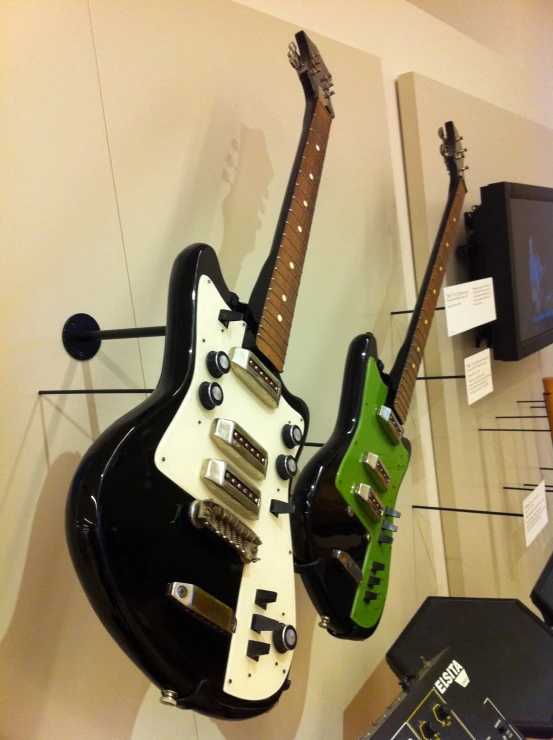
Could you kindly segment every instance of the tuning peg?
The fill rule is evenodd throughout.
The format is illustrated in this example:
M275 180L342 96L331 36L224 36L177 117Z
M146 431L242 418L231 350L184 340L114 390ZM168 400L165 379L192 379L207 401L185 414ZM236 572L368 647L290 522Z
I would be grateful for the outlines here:
M440 139L445 140L445 135L443 127L440 127L438 131L438 135Z
M464 139L462 138L464 137L460 136L456 138L456 142L462 141Z
M461 167L461 171L465 171L469 169L469 166L466 166L462 168Z
M446 154L445 147L443 143L440 146L439 150L441 155L445 158Z

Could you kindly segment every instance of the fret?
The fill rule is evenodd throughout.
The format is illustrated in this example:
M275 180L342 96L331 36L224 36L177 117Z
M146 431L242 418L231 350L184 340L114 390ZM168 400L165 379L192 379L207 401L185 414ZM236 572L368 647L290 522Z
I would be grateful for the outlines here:
M322 172L332 117L323 103L318 99L307 131L289 202L285 204L285 216L280 237L274 241L278 245L269 288L264 303L255 344L271 362L278 372L282 371L286 354L311 228L313 215Z
M300 281L301 273L296 262L286 256L285 250L281 248L277 257L277 264L275 269L277 269L280 275L284 277L289 284L295 287L296 294L298 293Z
M288 264L292 261L296 265L301 272L303 268L303 260L302 255L300 251L294 244L290 236L286 232L283 235L283 242L281 245L281 252L287 256L288 260ZM287 239L285 244L284 239Z
M260 330L264 331L267 336L266 340L271 342L275 350L285 354L287 341L284 337L280 337L278 333L266 318L265 316L262 316L259 327Z
M281 326L285 331L289 335L291 328L291 321L280 311L278 307L273 304L270 298L266 301L265 310L274 320L278 322L277 326Z
M401 372L394 401L394 408L403 424L406 418L416 384L416 380L429 334L432 320L437 304L445 272L466 192L466 187L463 179L459 177L454 195L446 208L449 208L443 229L436 242L421 290L420 306L417 313L414 312L409 330L410 334L404 345L407 352Z
M288 289L279 284L275 277L271 277L271 282L278 286L278 291L271 284L269 287L269 291L273 293L274 295L279 297L280 300L288 306L292 315L295 308L295 299L297 296L293 295Z

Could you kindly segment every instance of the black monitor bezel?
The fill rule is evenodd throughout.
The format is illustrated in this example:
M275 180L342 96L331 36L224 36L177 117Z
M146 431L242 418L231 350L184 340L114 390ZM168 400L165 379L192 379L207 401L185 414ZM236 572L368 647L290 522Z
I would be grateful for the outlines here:
M515 251L510 203L512 199L532 200L546 202L553 202L553 188L549 188L510 182L500 182L491 184L481 188L481 204L473 214L474 242L476 246L475 265L475 278L493 277L497 318L490 326L494 360L515 361L528 356L553 343L553 328L523 341L521 340L516 283L516 272Z

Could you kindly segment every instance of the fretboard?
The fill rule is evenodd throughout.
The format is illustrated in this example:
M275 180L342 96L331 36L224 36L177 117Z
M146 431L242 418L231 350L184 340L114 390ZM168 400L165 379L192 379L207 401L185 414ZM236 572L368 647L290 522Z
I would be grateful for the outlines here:
M398 356L401 360L399 380L393 406L396 414L403 424L406 420L415 386L416 380L431 326L450 253L453 249L455 236L461 215L465 195L467 191L463 177L459 178L456 186L449 199L425 275L417 303L402 350Z
M278 372L283 371L291 329L306 253L328 140L332 117L323 103L317 101L311 121L299 168L295 175L295 185L286 204L286 219L279 235L279 244L255 339L256 347L273 365Z

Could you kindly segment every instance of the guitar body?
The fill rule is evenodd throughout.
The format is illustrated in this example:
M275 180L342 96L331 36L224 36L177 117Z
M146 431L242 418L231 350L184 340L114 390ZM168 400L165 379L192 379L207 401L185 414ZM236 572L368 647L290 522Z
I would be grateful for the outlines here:
M327 618L324 624L335 637L363 640L370 636L376 628L381 617L387 592L392 544L379 542L380 535L388 536L388 532L382 529L382 522L392 522L394 517L384 516L376 520L365 503L354 493L360 483L372 487L385 509L394 510L398 491L409 461L410 445L405 438L395 445L385 434L377 419L379 408L387 403L388 389L379 372L376 340L371 333L357 336L350 345L346 363L339 412L335 428L329 440L304 467L294 488L293 499L296 508L293 520L293 538L297 566L307 590L319 613ZM362 462L368 453L377 454L391 476L386 491L378 484ZM361 579L358 584L335 555L336 551L346 553L359 568ZM379 579L377 584L369 585L370 577ZM375 562L382 565L378 571L372 570ZM365 602L366 593L376 594Z
M251 631L252 615L258 613L295 625L294 586L289 522L268 511L273 498L288 502L288 483L278 476L273 463L277 454L289 453L281 438L282 425L291 422L306 430L308 418L306 405L283 389L279 405L273 409L261 402L232 370L219 380L225 395L222 405L208 411L199 401L198 386L212 379L204 362L208 352L241 348L246 328L241 320L225 325L219 320L220 309L230 309L230 294L222 277L214 250L205 245L194 245L183 251L174 264L170 286L165 356L160 381L153 395L99 436L84 458L75 474L66 509L66 532L72 559L82 584L99 618L126 653L159 688L173 692L177 705L225 719L246 719L271 709L285 688L292 652L281 653L263 636ZM208 528L193 526L190 503L215 498L202 477L203 459L223 457L209 432L215 418L234 419L266 449L270 462L265 480L256 483L262 494L258 520L244 520L261 539L258 562L244 562L238 550ZM234 632L223 631L189 611L168 594L168 584L176 582L194 584L234 611L236 624ZM257 662L245 655L251 638L267 642L269 653ZM278 593L276 601L262 608L255 604L256 589L271 589Z
M440 150L450 176L447 202L406 336L389 375L382 376L375 338L368 333L355 338L349 347L337 424L330 439L305 466L294 489L293 538L297 569L321 618L320 626L336 637L361 640L371 636L377 627L383 611L388 588L392 547L400 513L395 508L398 491L408 465L411 448L403 433L440 290L461 215L466 188L463 175L465 147L452 121L438 131L441 141Z

